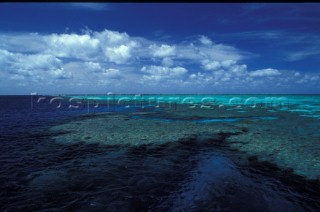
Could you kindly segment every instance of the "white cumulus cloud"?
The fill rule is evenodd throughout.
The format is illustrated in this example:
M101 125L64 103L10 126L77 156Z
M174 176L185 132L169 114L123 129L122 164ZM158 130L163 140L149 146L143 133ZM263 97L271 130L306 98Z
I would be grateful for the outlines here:
M200 40L201 43L205 45L210 45L214 43L209 39L209 38L205 36L201 36L199 40Z
M52 34L54 35L45 36L44 38L47 43L47 47L46 53L54 55L58 57L74 58L88 60L95 56L97 53L99 44L99 40L89 35L66 34Z
M261 77L272 76L276 76L281 75L280 71L276 69L268 68L267 69L263 69L250 72L250 76L255 77Z
M105 69L103 73L103 75L107 77L108 78L116 78L121 76L121 74L120 70L111 68L107 69Z
M187 73L187 70L183 67L173 67L173 68L161 66L144 66L141 68L141 72L145 73L145 75L143 75L143 79L148 80L153 80L158 81L166 79L178 79L180 78Z
M155 57L166 57L175 55L175 47L173 46L168 45L164 44L160 45L162 46L153 45L149 46L150 50L152 51L152 55Z

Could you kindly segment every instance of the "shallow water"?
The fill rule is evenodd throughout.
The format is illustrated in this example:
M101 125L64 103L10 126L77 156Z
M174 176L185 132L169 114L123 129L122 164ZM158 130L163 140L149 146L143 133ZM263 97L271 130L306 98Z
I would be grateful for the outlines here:
M201 210L224 211L316 211L320 206L320 187L319 182L297 174L292 170L278 166L276 161L272 161L268 153L252 147L259 144L260 149L266 146L262 136L259 143L245 144L240 142L256 138L250 134L264 133L276 134L279 140L272 140L273 144L281 142L282 137L290 138L289 133L297 135L297 144L303 142L308 153L317 154L315 143L318 122L310 118L296 120L297 116L291 116L278 111L267 115L257 112L257 114L235 113L228 116L212 118L215 114L199 111L169 111L158 108L149 108L150 112L143 112L137 107L118 107L108 108L112 115L96 113L106 111L106 106L102 108L90 108L89 115L86 107L70 110L63 104L58 110L54 104L41 104L30 110L30 96L20 97L1 97L1 119L0 192L0 208L7 211L28 210L62 210L83 211L122 210L129 211L166 210L178 211L185 210L197 211ZM72 138L72 132L52 131L51 129L70 123L86 124L95 122L101 126L110 126L100 124L97 120L102 117L110 117L109 122L118 116L113 114L120 114L118 122L136 123L152 123L167 130L167 134L178 133L181 126L193 128L194 132L201 131L201 133L184 134L180 139L167 141L142 143L132 146L128 140L125 144L122 140L115 141L112 145L104 142L89 142L84 136L73 142L57 142L56 137ZM316 163L311 160L305 163L307 171L312 170L317 173L311 166ZM95 134L102 134L100 128L88 126L87 130L95 129ZM290 142L283 142L286 149L294 148ZM129 140L134 133L117 138ZM123 128L112 128L112 134L116 132ZM294 159L292 152L288 151L288 158ZM209 133L203 133L213 127L217 128ZM305 154L300 148L296 156ZM297 127L293 124L294 120L301 124ZM129 124L123 127L130 131ZM254 149L258 153L251 156ZM313 138L314 139L302 140L300 138ZM280 150L272 147L272 151ZM118 133L124 135L124 130ZM293 166L300 163L294 162ZM91 109L95 110L95 115Z
M77 101L77 99L88 100L91 102L96 102L103 101L107 103L116 103L119 105L135 105L135 106L143 104L150 105L158 105L162 103L172 106L172 105L177 104L202 105L202 107L212 106L212 108L217 108L223 106L234 106L230 109L234 109L238 110L239 108L248 109L253 106L255 107L266 108L289 111L303 115L307 114L315 118L320 118L320 95L270 95L272 94L264 95L242 95L234 94L222 95L224 94L216 95L190 95L186 94L180 95L149 95L145 94L133 95L120 95L108 94L106 95L89 95L83 96L79 95L73 96L68 96L68 98L75 98L71 101ZM244 112L240 110L237 112Z

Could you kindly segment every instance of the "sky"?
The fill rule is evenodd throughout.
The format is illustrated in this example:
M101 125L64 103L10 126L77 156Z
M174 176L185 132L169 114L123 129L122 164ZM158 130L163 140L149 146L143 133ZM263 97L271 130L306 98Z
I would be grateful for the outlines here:
M104 94L108 93L143 94L147 93L160 94L296 94L320 94L320 3L314 3L0 3L0 95L27 95L34 92L41 94Z

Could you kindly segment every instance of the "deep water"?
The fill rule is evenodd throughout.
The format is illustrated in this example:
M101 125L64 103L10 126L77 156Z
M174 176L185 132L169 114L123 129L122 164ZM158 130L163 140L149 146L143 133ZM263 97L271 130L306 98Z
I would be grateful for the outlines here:
M283 170L271 163L260 161L254 156L250 157L245 153L230 147L226 141L233 133L220 133L215 136L195 135L178 141L161 144L153 144L134 146L118 144L118 145L87 144L83 142L68 144L58 143L52 138L57 135L48 128L73 120L82 119L81 114L105 111L107 106L95 108L92 104L89 109L84 103L79 109L69 109L66 100L50 103L49 96L38 105L36 97L26 96L0 96L0 103L0 207L1 211L57 210L80 211L147 211L152 210L163 211L317 211L320 207L320 186L319 181L306 179L296 175L291 170ZM127 108L115 106L107 110L119 113L129 113L139 110L134 107ZM201 119L197 122L234 122L240 119ZM270 116L252 117L248 119L266 119L272 121L278 121L271 113ZM168 121L173 120L163 118Z

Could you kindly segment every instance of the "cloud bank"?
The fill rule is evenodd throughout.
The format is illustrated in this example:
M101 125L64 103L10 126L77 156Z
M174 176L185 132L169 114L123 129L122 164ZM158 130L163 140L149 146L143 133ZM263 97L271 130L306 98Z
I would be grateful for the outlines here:
M36 91L46 93L103 93L107 92L130 93L229 93L257 91L272 92L277 92L297 86L314 86L319 84L320 77L318 73L306 73L295 70L281 70L269 67L262 67L258 70L252 70L246 65L245 61L253 60L252 54L226 44L216 43L206 36L201 35L193 39L182 40L178 43L166 43L141 37L133 37L124 32L106 30L100 31L85 30L82 34L48 34L28 33L12 34L4 33L0 34L0 81L3 94L12 90L28 92Z

